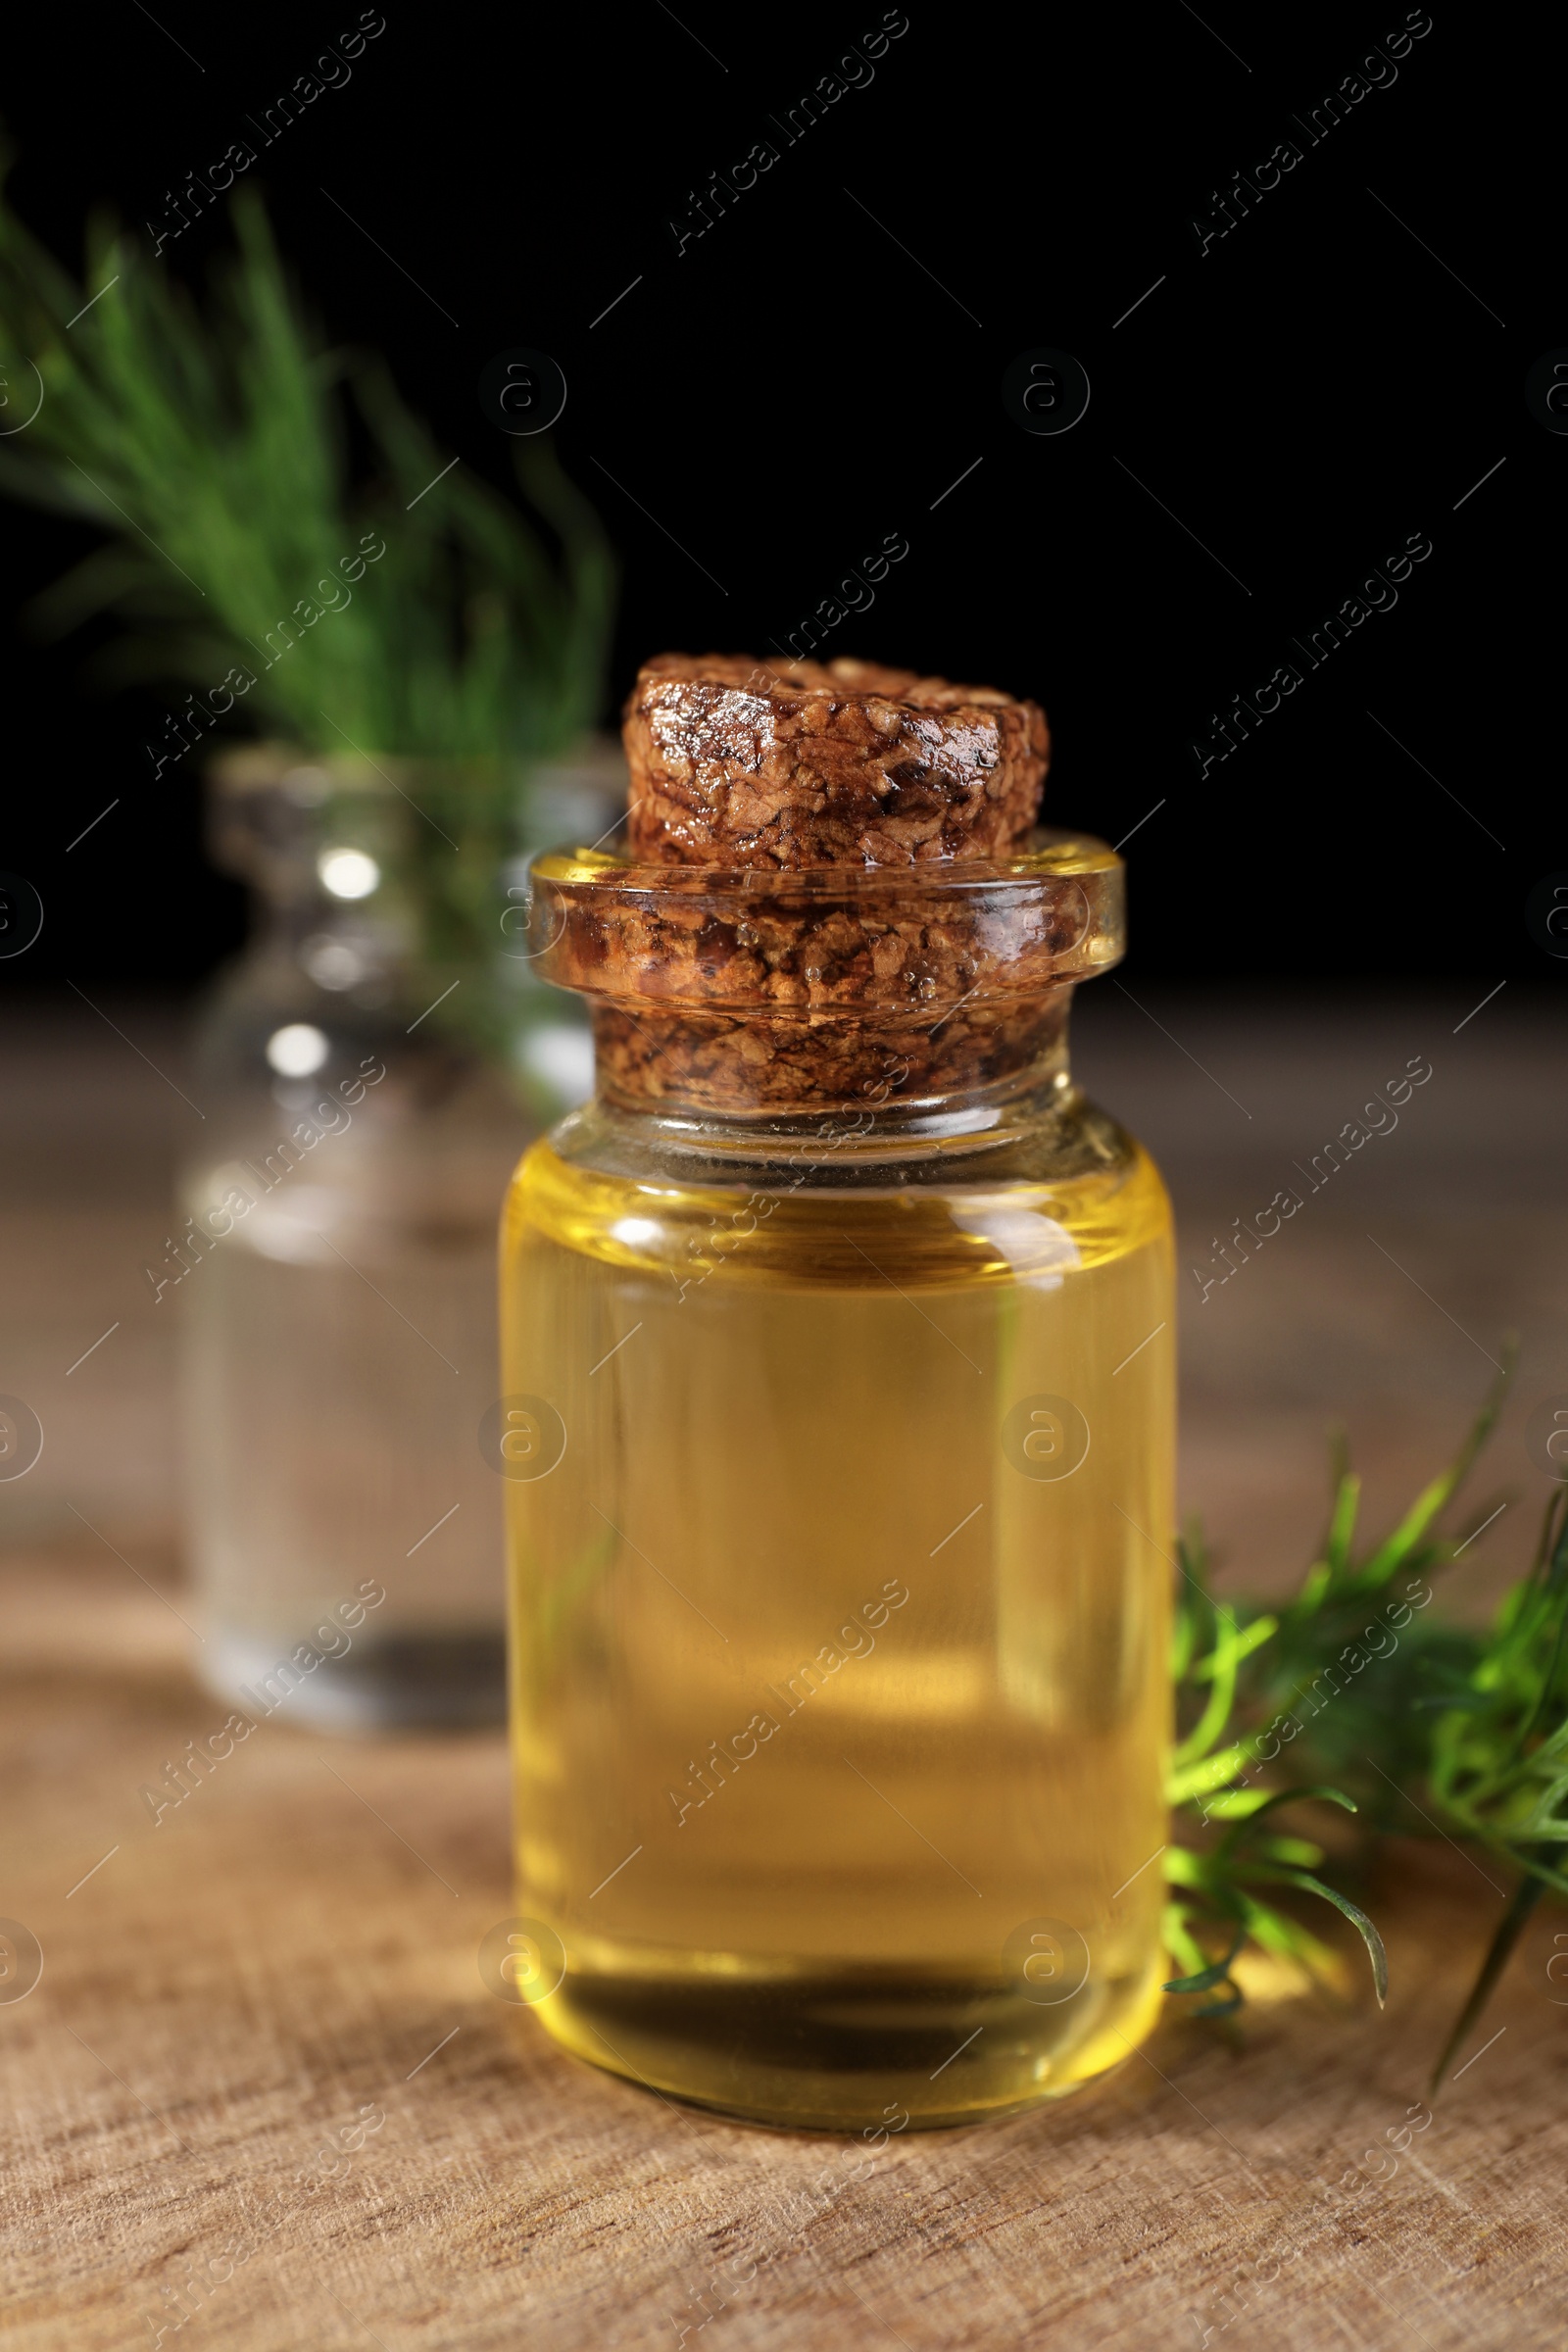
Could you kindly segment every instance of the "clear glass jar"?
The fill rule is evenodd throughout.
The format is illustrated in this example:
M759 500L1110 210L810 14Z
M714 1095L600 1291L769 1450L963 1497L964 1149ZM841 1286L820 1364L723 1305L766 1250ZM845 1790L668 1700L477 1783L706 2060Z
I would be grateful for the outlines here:
M270 745L231 754L212 775L211 829L215 858L254 886L258 916L248 952L220 981L198 1028L195 1091L205 1123L182 1177L182 1223L148 1281L181 1314L186 1518L202 1624L198 1671L230 1703L341 1730L498 1721L506 1709L501 1509L474 1434L496 1391L495 1210L521 1146L588 1089L588 1031L575 1006L539 987L492 868L499 971L428 962L409 880L409 830L462 786L398 763L307 760ZM500 1038L515 1049L511 1073L494 1058Z
M1122 952L1122 864L1097 841L1040 833L1024 856L996 866L731 874L558 854L537 865L532 919L543 971L593 1003L600 1093L522 1158L503 1224L502 1306L519 1900L517 1983L553 2034L578 2055L670 2095L769 2124L837 2129L972 2122L1062 2093L1124 2058L1158 2014L1174 1437L1173 1300L1169 1203L1148 1154L1073 1086L1065 1053L1070 989Z

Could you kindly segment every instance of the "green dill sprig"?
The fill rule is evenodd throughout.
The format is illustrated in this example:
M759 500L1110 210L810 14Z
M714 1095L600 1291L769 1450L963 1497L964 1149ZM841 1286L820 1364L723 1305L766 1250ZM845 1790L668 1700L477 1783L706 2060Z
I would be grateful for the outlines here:
M1429 1796L1456 1837L1467 1838L1522 1875L1499 1919L1477 1978L1436 2063L1430 2086L1435 2093L1496 1984L1539 1900L1548 1892L1568 1894L1563 1849L1568 1843L1568 1486L1557 1486L1548 1502L1531 1571L1507 1593L1470 1673L1467 1690L1435 1724L1428 1779Z
M0 450L0 490L99 526L109 537L41 600L41 618L62 630L107 609L139 624L115 650L115 674L216 687L232 664L254 672L246 712L309 750L470 760L550 758L597 718L613 588L613 564L591 507L566 481L546 442L518 444L517 477L554 549L522 513L439 447L404 404L378 359L325 349L289 283L259 197L241 189L230 205L236 249L219 265L205 311L139 241L100 215L87 227L85 284L77 285L0 198L0 329L17 406L34 379L42 388L36 416ZM370 535L386 545L351 597L301 627L299 612ZM352 479L347 390L370 460L368 479Z
M1298 1785L1277 1788L1248 1787L1244 1778L1258 1765L1261 1737L1256 1731L1238 1733L1238 1725L1253 1712L1240 1696L1243 1669L1278 1639L1279 1620L1268 1612L1253 1615L1244 1624L1236 1607L1214 1600L1208 1587L1206 1554L1196 1531L1181 1543L1181 1563L1187 1589L1177 1608L1173 1664L1180 1711L1196 1712L1196 1720L1175 1747L1167 1794L1189 1835L1224 1824L1217 1838L1171 1844L1166 1851L1163 1871L1173 1893L1164 1911L1165 1945L1184 1970L1164 1987L1180 1993L1217 1992L1197 2014L1209 2018L1234 2012L1244 1997L1230 1971L1248 1941L1322 1976L1334 1965L1329 1947L1258 1890L1282 1885L1326 1900L1351 1921L1367 1944L1379 2005L1387 1995L1387 1958L1379 1932L1359 1906L1314 1874L1326 1856L1315 1841L1262 1828L1265 1819L1284 1805L1315 1798L1355 1812L1355 1801L1332 1787ZM1219 1929L1229 1947L1215 1958L1202 1938Z
M285 757L339 760L416 810L385 846L433 996L445 976L470 980L434 1017L503 1056L526 1007L522 966L498 962L501 867L529 841L529 773L572 744L600 715L615 570L594 510L566 479L546 437L514 444L526 512L442 449L407 408L377 358L327 349L291 286L256 192L241 189L231 203L234 249L219 264L204 307L139 243L103 216L88 223L84 284L77 284L0 197L0 360L13 408L36 398L36 412L0 440L0 491L98 527L106 540L35 601L34 617L53 634L106 612L130 624L96 660L105 681L192 689L147 747L151 784L217 726L246 725L281 740ZM350 813L356 797L345 785L331 813Z
M1173 1662L1179 1731L1168 1793L1185 1836L1167 1850L1166 1944L1185 1971L1166 1988L1184 1992L1222 1991L1200 2015L1227 2014L1242 1998L1230 1971L1249 1940L1323 1976L1333 1964L1328 1947L1258 1890L1281 1886L1330 1903L1354 1925L1367 1949L1380 2004L1387 1990L1387 1957L1377 1929L1358 1904L1321 1874L1325 1850L1311 1839L1279 1834L1268 1818L1289 1804L1329 1803L1358 1817L1370 1839L1394 1827L1411 1792L1427 1785L1439 1713L1466 1689L1481 1651L1475 1635L1422 1615L1432 1598L1430 1579L1465 1547L1437 1532L1437 1522L1455 1497L1495 1423L1511 1368L1511 1356L1452 1459L1421 1492L1391 1533L1358 1557L1355 1546L1361 1486L1336 1442L1331 1505L1322 1543L1294 1596L1275 1608L1213 1598L1205 1547L1196 1530L1179 1546L1184 1588L1178 1602ZM1229 1945L1222 1954L1208 1948L1218 1936Z
M1430 1790L1460 1832L1555 1891L1568 1894L1559 1850L1568 1838L1568 1486L1558 1486L1548 1503L1531 1572L1507 1593L1469 1679L1468 1691L1440 1718L1432 1739Z

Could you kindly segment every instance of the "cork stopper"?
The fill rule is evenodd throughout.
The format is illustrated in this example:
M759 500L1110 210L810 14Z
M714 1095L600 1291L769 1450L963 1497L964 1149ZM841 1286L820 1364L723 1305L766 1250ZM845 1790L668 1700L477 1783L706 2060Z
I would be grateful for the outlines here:
M628 849L646 862L746 866L908 865L938 859L1004 856L1022 841L1035 821L1049 759L1049 731L1040 706L996 691L859 662L753 661L749 656L664 654L643 665L624 710L624 737L629 772Z
M530 934L539 974L592 1000L600 1092L627 1105L763 1117L850 1106L876 1111L1004 1082L1038 1065L1059 1041L1069 985L1120 956L1122 865L1103 843L1032 831L1050 748L1044 712L995 691L849 661L825 664L665 655L643 666L625 711L630 797L624 850L555 855L536 863Z

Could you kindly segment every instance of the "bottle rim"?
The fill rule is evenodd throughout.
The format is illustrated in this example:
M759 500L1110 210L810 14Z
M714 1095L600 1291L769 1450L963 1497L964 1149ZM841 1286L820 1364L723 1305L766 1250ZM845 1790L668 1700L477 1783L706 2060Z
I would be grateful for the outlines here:
M1042 828L1007 859L938 859L906 865L742 868L635 862L620 837L603 846L551 849L530 860L528 927L530 957L542 979L599 1001L809 1017L836 1012L869 1018L984 998L1036 998L1109 968L1125 950L1124 862L1104 842L1082 832Z

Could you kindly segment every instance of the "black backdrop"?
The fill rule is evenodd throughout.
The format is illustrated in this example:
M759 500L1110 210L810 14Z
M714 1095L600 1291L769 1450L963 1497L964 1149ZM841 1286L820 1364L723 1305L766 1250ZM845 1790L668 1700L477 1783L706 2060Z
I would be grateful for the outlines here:
M362 20L356 6L231 11L127 4L92 13L26 10L13 31L6 102L19 208L74 268L89 204L167 230L173 194L247 140L284 247L332 336L383 348L406 393L462 461L507 482L511 447L479 406L480 370L510 346L551 353L569 385L557 446L603 514L625 563L611 707L643 654L662 647L759 651L786 640L891 533L909 550L823 645L1037 694L1056 733L1048 810L1129 845L1136 968L1152 977L1344 977L1554 978L1524 918L1531 886L1562 865L1556 533L1568 445L1530 415L1526 370L1567 336L1560 275L1535 242L1559 206L1561 55L1546 23L1420 10L1254 11L1221 0L1078 12L943 7L842 7L801 13L632 0L614 10L385 6L384 26L269 145L265 110ZM6 507L3 674L7 788L0 864L34 881L49 907L44 937L4 978L189 982L238 939L239 895L202 864L193 782L150 783L142 746L159 706L83 690L84 639L40 651L20 610L90 538ZM1089 408L1068 432L1026 432L1001 396L1008 365L1043 348L1073 356L1089 377ZM1311 632L1416 536L1432 551L1351 612L1342 643L1312 665ZM164 248L164 264L197 279L225 233L221 204ZM1265 713L1271 676L1289 663L1301 682ZM68 856L66 846L115 794L122 806ZM1212 723L1244 696L1228 758Z

